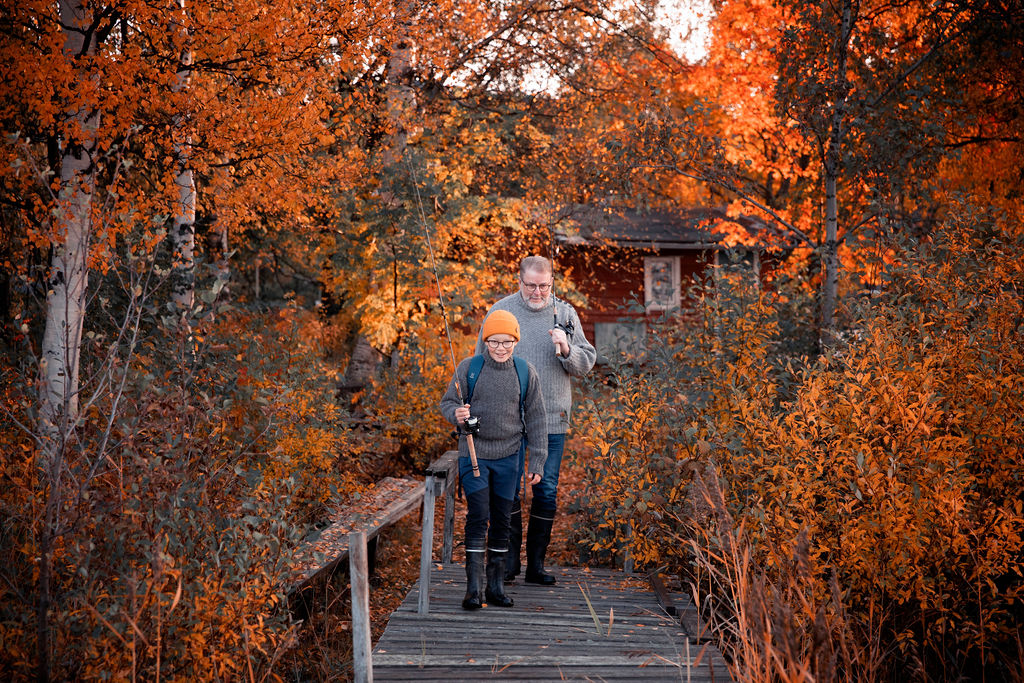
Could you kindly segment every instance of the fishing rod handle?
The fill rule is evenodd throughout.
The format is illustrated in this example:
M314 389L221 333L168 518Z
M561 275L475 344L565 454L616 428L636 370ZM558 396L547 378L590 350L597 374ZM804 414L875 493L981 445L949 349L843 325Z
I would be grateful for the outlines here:
M476 454L474 441L472 435L467 434L466 439L469 452L470 462L474 478L475 477L479 477L480 473Z

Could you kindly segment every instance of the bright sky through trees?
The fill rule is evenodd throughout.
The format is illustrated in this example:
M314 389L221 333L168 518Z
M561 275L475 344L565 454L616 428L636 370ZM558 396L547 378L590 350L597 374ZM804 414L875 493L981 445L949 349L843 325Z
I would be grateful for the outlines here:
M713 9L709 0L660 0L652 18L654 24L666 31L668 43L677 56L686 62L695 63L705 58L707 54L707 42L710 36L710 21L713 13ZM558 88L558 79L544 65L536 64L527 74L520 86L522 90L528 93L535 93L543 91L555 92Z
M706 44L710 34L710 20L713 10L708 0L663 0L658 4L656 22L665 28L669 34L669 44L680 57L691 63L699 61L706 56Z

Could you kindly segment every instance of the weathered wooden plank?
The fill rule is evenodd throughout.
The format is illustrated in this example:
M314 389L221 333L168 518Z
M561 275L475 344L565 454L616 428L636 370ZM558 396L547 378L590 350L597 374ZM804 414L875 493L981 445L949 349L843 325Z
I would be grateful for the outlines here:
M445 480L444 487L444 515L442 531L442 541L441 562L445 564L451 564L454 544L455 498L457 482L458 460L459 455L457 450L452 450L445 453L427 468L427 475L439 480L443 476Z
M423 496L424 486L422 482L388 477L380 481L369 498L360 501L358 509L353 508L337 516L333 522L307 543L296 553L298 578L288 592L294 593L321 576L332 573L348 556L348 534L357 528L365 532L368 540L375 538L382 530L418 507Z
M677 616L677 610L671 595L667 589L659 572L655 571L648 575L651 585L659 604L666 613L673 616Z
M615 668L640 669L646 667L657 667L665 669L680 670L692 669L698 666L693 659L682 657L677 660L656 656L646 652L638 652L634 655L612 656L593 654L563 654L553 655L536 653L524 656L496 655L488 660L488 664L498 667L520 666L535 667L561 667L566 670L575 667L597 667L604 670ZM439 654L422 654L411 657L407 654L384 654L376 653L374 657L374 666L383 669L390 666L408 666L411 661L417 666L432 667L459 667L466 664L475 664L475 661L459 655Z
M598 667L590 668L574 668L568 672L559 668L527 668L515 667L505 670L482 666L471 669L460 669L458 673L459 679L453 679L451 670L446 668L418 668L389 669L387 681L395 683L410 681L436 681L449 682L457 680L466 681L519 681L536 683L541 682L563 683L567 682L594 683L621 681L628 683L646 681L684 683L720 683L729 678L694 675L679 673L667 675L659 670L644 669L618 670L607 671Z
M543 646L550 643L566 643L581 648L596 648L600 650L632 649L634 642L644 642L649 648L672 650L676 644L687 640L685 632L667 630L614 628L597 633L593 628L589 633L583 629L573 630L555 628L547 629L548 624L535 624L532 630L526 627L502 629L501 633L487 633L488 642L495 644L505 642L511 646L532 648L536 645ZM479 635L475 636L471 624L462 628L409 628L391 632L385 644L390 648L395 648L397 643L416 642L419 649L439 647L446 647L452 637L472 643ZM379 645L382 651L387 648Z
M430 464L424 472L424 476L433 476L440 479L446 478L454 481L454 475L457 470L458 451L450 450L445 453Z
M432 560L432 551L436 490L433 484L435 480L428 476L425 485L425 491L423 499L423 505L420 564L419 585L429 585ZM428 615L430 590L418 591L418 603L417 612L421 615Z
M442 545L441 562L445 564L451 564L454 546L455 503L456 485L454 482L447 489L445 493L444 513L444 517L442 533Z
M350 533L350 576L352 591L351 605L353 644L353 670L356 683L373 683L373 674L371 652L368 569L367 562L366 533L361 530Z
M722 655L710 644L689 637L677 618L665 613L647 582L612 571L576 569L556 570L560 583L550 588L522 584L505 587L517 604L511 609L491 608L471 612L460 609L464 583L461 567L437 567L430 582L432 614L424 618L415 613L418 589L411 590L400 608L394 612L373 654L376 681L422 680L533 680L680 681L703 682L731 680ZM687 595L673 595L672 602L684 613L692 608Z
M447 501L453 501L454 474L457 467L458 451L448 451L428 466L425 473L423 504L420 563L420 574L419 585L429 586L432 562L434 521L435 515L435 499L441 495L445 495L446 500L443 539L442 560L450 563L454 520L453 506ZM428 615L430 591L419 592L417 610L420 615Z

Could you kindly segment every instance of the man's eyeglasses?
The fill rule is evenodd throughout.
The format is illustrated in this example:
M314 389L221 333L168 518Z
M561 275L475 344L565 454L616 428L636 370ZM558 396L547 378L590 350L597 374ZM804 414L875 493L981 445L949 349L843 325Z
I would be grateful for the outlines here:
M544 283L543 284L529 283L521 280L522 287L528 291L533 291L548 292L552 286L552 282Z
M486 340L486 344L492 349L496 349L500 348L505 349L511 349L516 342L514 340L504 341L490 340Z

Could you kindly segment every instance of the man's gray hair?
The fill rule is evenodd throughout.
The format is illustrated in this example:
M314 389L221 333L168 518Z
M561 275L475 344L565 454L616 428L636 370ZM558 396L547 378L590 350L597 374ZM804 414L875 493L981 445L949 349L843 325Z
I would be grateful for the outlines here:
M537 255L534 255L523 258L520 264L520 276L522 277L528 270L537 271L550 274L553 274L553 267L551 261L545 257Z

